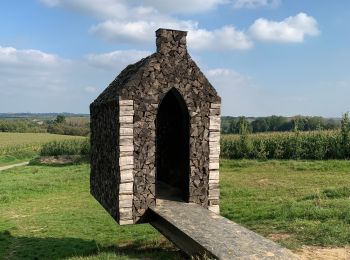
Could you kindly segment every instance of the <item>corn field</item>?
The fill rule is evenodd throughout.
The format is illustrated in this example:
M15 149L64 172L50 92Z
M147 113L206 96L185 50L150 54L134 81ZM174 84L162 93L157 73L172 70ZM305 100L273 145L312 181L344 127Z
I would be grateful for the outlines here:
M90 142L88 138L84 138L86 139L67 140L53 141L47 143L43 145L40 151L40 155L43 156L48 156L69 155L88 155L90 152Z
M87 139L82 137L69 136L65 135L59 135L43 133L0 133L0 156L7 155L30 154L37 154L45 143L55 140L69 140L74 139L72 140Z
M350 159L350 139L346 136L342 135L341 131L313 131L311 132L277 132L258 134L236 135L222 135L221 140L221 157L228 159L307 159L321 160L326 159Z

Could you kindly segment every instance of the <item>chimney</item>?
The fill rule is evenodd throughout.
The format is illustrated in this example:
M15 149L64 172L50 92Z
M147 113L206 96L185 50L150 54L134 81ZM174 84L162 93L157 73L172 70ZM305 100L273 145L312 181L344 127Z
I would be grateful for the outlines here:
M168 29L163 29L161 28L156 31L156 40L157 52L164 55L168 56L173 55L174 51L178 53L178 55L183 56L187 53L186 42L187 31L183 31Z

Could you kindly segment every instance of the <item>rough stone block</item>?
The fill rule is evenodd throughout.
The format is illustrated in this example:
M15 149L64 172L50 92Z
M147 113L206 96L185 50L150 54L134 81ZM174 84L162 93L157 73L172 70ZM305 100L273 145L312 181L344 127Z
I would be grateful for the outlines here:
M132 194L133 192L133 182L128 182L130 183L121 183L119 186L119 192L120 196L122 194Z
M218 116L220 113L220 109L216 108L215 109L211 108L210 111L210 115Z
M211 143L215 143L213 142L219 143L220 139L220 132L210 132L209 137L209 142Z
M120 182L123 183L128 182L132 182L134 180L133 175L133 170L131 169L127 170L121 170L120 173Z
M219 189L219 183L213 183L209 182L209 190Z
M211 170L209 173L209 180L218 180L219 178L219 170Z
M209 164L219 163L219 158L218 157L214 157L210 156L209 159Z
M119 209L120 217L121 220L128 220L132 219L133 215L132 217L132 209L131 207L129 208L121 208Z
M120 152L119 156L120 154L120 158L121 157L133 156L133 152L131 151L125 151L127 152L124 151L122 152Z
M131 208L132 206L132 195L120 195L119 198L119 208ZM121 196L129 196L126 198L124 198ZM122 200L121 198L122 197Z
M128 136L132 137L133 135L133 128L127 128L121 127L119 131L120 135L123 136Z
M119 106L133 106L134 102L133 100L121 100L120 98L119 102Z
M132 110L123 110L125 109L119 111L119 116L122 117L128 116L132 116L134 115L134 111Z
M209 179L209 189L211 189L210 186L212 184L219 184L219 179Z
M119 166L128 165L133 165L134 163L134 157L132 156L128 156L126 157L120 157L119 160Z
M211 103L210 107L213 109L220 109L221 105L220 103Z
M134 107L132 106L120 106L120 111L134 111Z
M220 214L220 209L219 205L211 205L213 206L209 206L208 209L213 212L217 214Z
M216 163L209 163L209 170L218 170L219 168L219 162L214 162Z
M134 168L134 165L132 164L128 165L120 165L119 167L121 172L122 171L129 170Z
M122 123L133 123L133 116L121 116L119 117L119 121L122 125Z
M124 145L119 147L120 152L133 152L134 150L134 146L132 145Z
M219 132L221 127L222 126L218 123L210 123L209 127L209 131L212 132Z
M209 199L218 199L220 195L220 193L219 189L213 189L209 191Z
M119 220L119 225L129 225L134 224L134 221L131 219L127 220Z

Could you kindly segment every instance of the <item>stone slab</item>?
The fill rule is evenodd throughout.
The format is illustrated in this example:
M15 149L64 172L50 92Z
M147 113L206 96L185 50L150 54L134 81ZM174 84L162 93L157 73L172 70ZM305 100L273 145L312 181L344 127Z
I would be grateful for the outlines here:
M264 260L268 259L293 260L299 259L296 255L272 241L265 238L225 218L198 205L190 203L186 203L178 201L164 200L157 199L157 205L150 208L155 215L155 219L151 224L183 250L186 253L191 256L203 256L203 252L208 256L223 260L242 259L260 259ZM212 206L214 211L218 206Z

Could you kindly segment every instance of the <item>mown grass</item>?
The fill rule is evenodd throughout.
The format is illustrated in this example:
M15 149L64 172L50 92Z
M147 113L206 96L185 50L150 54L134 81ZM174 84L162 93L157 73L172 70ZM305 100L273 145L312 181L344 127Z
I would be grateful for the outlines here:
M48 142L58 140L82 140L86 138L82 137L62 135L59 135L43 133L4 133L0 132L0 166L2 166L19 162L28 160L32 158L37 155L42 145Z
M141 258L160 259L177 259L181 257L177 250L149 225L139 225L123 227L118 226L113 220L92 197L89 193L89 164L55 167L43 166L32 166L22 167L0 172L1 179L0 186L0 259L60 259L64 258L81 259L137 259Z
M302 245L339 246L350 244L350 161L257 161L241 160L237 161L229 160L221 160L221 211L222 215L258 232L266 236L282 237L277 241L291 248L296 248Z
M89 193L89 164L66 166L30 166L15 168L0 172L0 259L147 259L181 259L182 255L154 229L149 224L119 227ZM350 161L277 161L221 160L221 214L267 237L274 237L280 243L290 248L298 248L302 245L341 246L350 245Z

